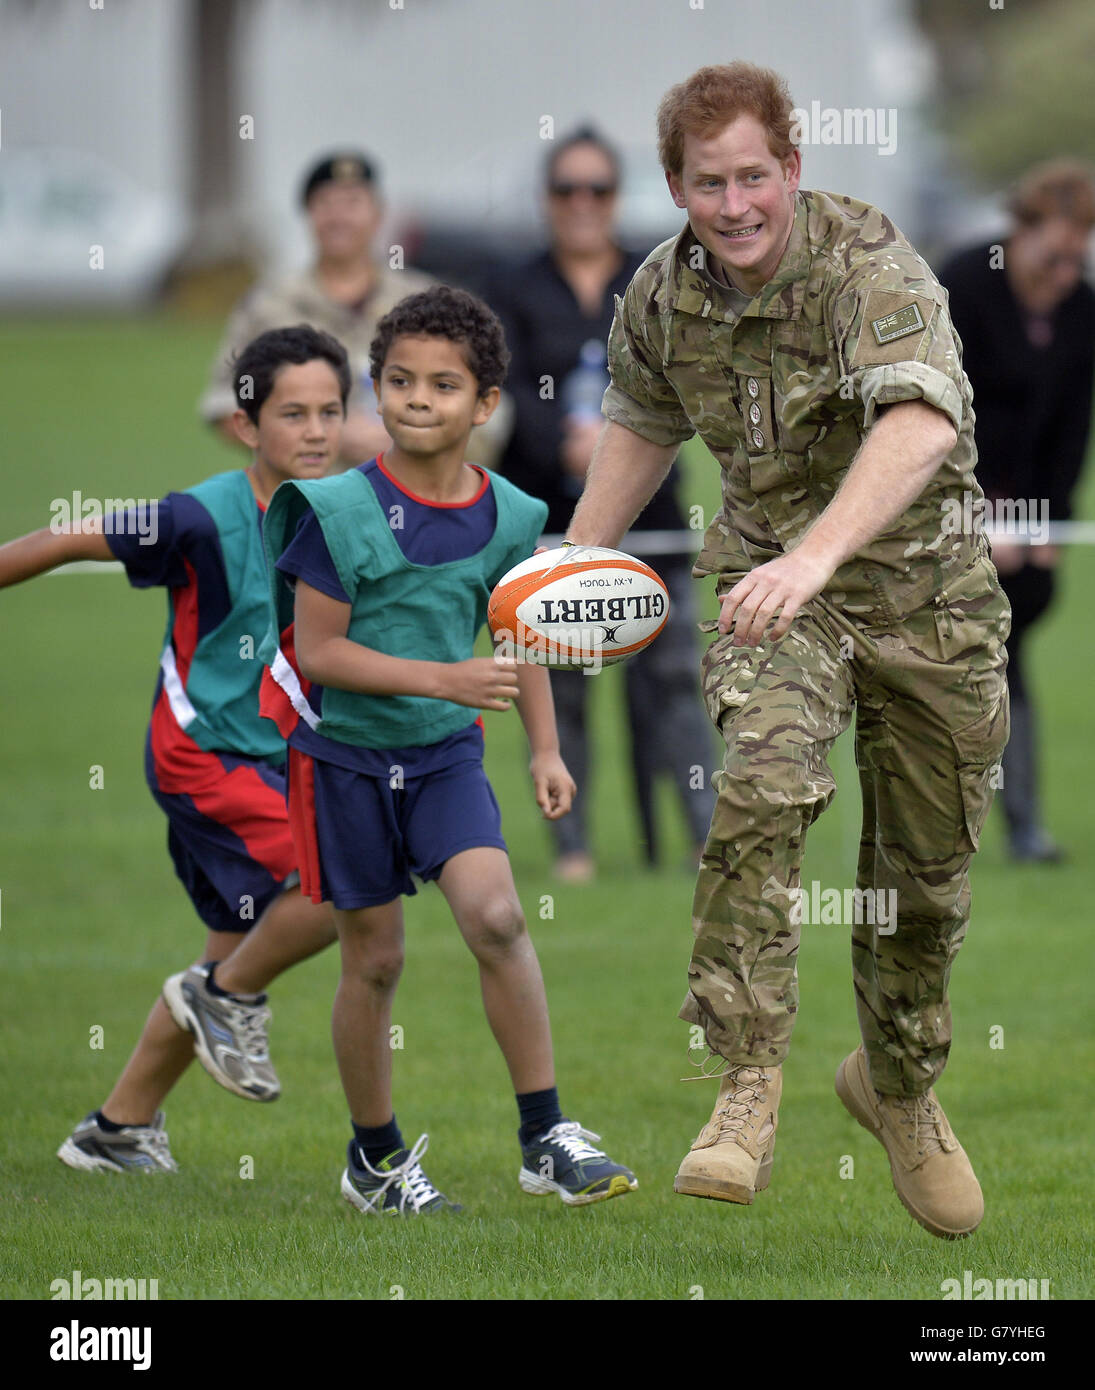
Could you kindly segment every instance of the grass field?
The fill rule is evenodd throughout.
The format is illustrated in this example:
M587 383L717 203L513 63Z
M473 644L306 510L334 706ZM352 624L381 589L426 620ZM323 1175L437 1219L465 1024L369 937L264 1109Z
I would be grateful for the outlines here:
M617 722L619 672L599 677L594 822L601 877L585 889L551 882L547 837L531 799L517 716L488 716L488 767L502 805L516 873L548 983L563 1104L639 1174L638 1193L583 1211L518 1191L515 1104L479 1004L474 966L434 889L408 903L408 961L394 1012L405 1042L396 1056L396 1109L407 1137L429 1130L428 1174L466 1210L453 1220L381 1223L360 1217L337 1196L348 1125L329 1040L329 1010L338 967L333 951L295 970L275 986L272 1040L285 1095L270 1108L237 1101L194 1067L166 1103L178 1175L160 1180L74 1174L53 1157L72 1125L105 1097L165 976L192 958L203 936L165 853L165 825L142 780L142 743L164 619L164 601L106 573L47 577L0 595L3 640L0 835L0 1114L0 1297L44 1299L56 1277L157 1278L160 1299L369 1298L661 1299L715 1299L937 1299L946 1278L1049 1278L1054 1299L1092 1295L1091 987L1095 757L1091 612L1095 553L1078 547L1066 556L1062 601L1035 641L1033 669L1043 709L1048 821L1072 854L1066 867L1020 870L1007 865L995 813L974 870L974 920L952 982L956 1045L939 1093L983 1181L988 1215L975 1239L953 1246L925 1234L898 1205L881 1148L844 1113L831 1087L836 1065L857 1040L845 929L806 928L801 953L802 1012L787 1065L773 1185L751 1209L675 1197L672 1175L713 1103L713 1083L684 1084L686 1029L677 1019L691 937L683 828L668 796L661 803L670 834L664 869L642 867ZM193 410L217 330L152 320L9 324L0 331L0 375L6 392L2 540L48 523L50 498L72 495L155 497L238 461L198 426ZM853 883L859 798L846 738L833 753L839 798L812 831L803 879ZM713 469L692 452L688 501L713 502ZM103 767L104 788L89 788L92 765ZM89 1046L92 1027L103 1028L103 1048Z

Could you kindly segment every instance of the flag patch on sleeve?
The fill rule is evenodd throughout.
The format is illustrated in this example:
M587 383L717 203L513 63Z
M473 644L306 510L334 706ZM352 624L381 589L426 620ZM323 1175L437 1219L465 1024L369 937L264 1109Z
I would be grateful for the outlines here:
M882 345L924 328L925 324L918 305L914 302L896 311L871 321L871 328L877 343Z

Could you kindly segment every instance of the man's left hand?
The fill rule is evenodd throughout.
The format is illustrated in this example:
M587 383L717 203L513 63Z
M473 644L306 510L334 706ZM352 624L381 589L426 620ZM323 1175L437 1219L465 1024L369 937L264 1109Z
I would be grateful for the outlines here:
M831 577L833 569L801 548L760 566L742 579L723 597L718 628L723 635L733 632L733 645L738 646L757 646L764 640L769 621L775 620L767 639L777 642L784 636L801 607L817 595Z

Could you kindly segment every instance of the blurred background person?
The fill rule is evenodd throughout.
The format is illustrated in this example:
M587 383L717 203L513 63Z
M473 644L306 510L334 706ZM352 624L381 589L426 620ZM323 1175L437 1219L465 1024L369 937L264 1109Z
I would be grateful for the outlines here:
M1071 500L1087 450L1095 369L1095 294L1083 279L1095 213L1095 186L1090 169L1075 161L1059 160L1035 166L1019 181L1007 203L1012 225L1006 240L964 250L941 269L939 277L949 292L952 317L963 343L963 364L973 386L979 480L989 503L1024 501L1032 519L1062 522L1071 518ZM1008 675L1011 698L1011 737L1003 761L1002 801L1007 819L1011 858L1020 862L1058 862L1064 855L1043 826L1040 807L1035 714L1024 649L1030 628L1048 611L1054 594L1059 548L1053 544L1023 545L999 537L992 540L992 555L1013 610Z
M606 343L614 312L614 295L622 294L645 255L624 250L616 240L615 227L621 170L617 153L592 126L584 126L554 144L544 169L544 203L551 244L535 257L498 274L486 296L503 323L512 359L506 385L514 401L514 427L498 468L518 486L549 503L547 532L564 533L579 495L602 424L601 400L608 383ZM702 703L697 697L698 648L689 552L677 551L641 555L666 581L671 601L669 621L655 644L625 664L626 699L637 800L648 862L657 862L657 833L652 809L655 774L669 772L678 789L690 840L699 855L705 840L714 801L708 783L713 751ZM595 873L587 826L587 790L592 767L589 730L589 680L574 672L552 672L551 680L563 755L579 787L572 814L552 826L559 878L585 882ZM636 531L681 531L685 525L678 499L680 473L675 466L636 524Z
M199 406L201 416L231 442L238 443L230 423L235 409L230 362L234 352L263 331L303 322L335 336L347 348L354 380L341 444L341 467L349 467L370 460L391 444L377 413L369 369L369 346L379 321L401 299L435 284L432 278L412 268L393 267L389 251L376 255L375 245L385 213L373 160L360 152L346 151L325 156L307 172L299 199L307 217L315 247L315 260L307 269L261 284L248 293L232 312L212 366L209 382ZM475 432L470 450L475 462L494 463L509 422L505 419Z
M363 154L349 151L325 156L309 170L302 185L300 201L308 219L315 246L315 261L307 269L260 285L248 293L232 311L199 408L202 417L232 442L237 442L230 421L236 406L229 363L234 352L263 331L304 321L339 338L349 353L354 380L342 444L343 467L367 461L390 443L376 412L368 368L368 347L380 318L404 296L424 289L433 281L413 269L391 269L386 258L374 256L374 246L384 215L373 162Z

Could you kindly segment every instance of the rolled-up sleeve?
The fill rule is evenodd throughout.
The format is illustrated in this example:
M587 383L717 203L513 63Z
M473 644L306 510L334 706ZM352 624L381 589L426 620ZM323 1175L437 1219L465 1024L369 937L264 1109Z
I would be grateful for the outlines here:
M858 378L856 386L865 408L865 427L870 428L879 407L914 399L922 399L947 415L957 432L961 430L964 413L962 397L957 385L950 377L936 368L924 363L911 362L894 365L886 365L865 369Z
M635 278L622 298L617 295L615 315L608 342L608 366L610 381L602 402L603 415L653 443L668 446L682 443L694 434L695 430L671 384L660 370L661 356L654 351L648 336L648 325Z

